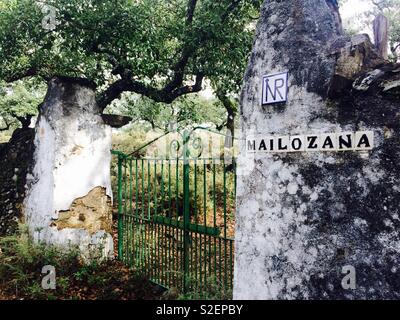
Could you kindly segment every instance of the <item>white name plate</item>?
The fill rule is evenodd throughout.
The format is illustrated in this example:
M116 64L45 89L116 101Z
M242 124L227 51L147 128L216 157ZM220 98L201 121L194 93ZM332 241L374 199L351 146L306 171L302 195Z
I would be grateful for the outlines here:
M266 105L285 102L287 101L288 91L288 72L285 71L280 73L272 74L263 76L262 85L262 105Z
M327 133L319 134L298 135L290 136L265 136L261 135L249 136L246 139L246 153L264 153L305 152L326 151L324 152L332 151L336 152L341 151L359 151L372 150L374 147L374 131L361 131L359 132Z

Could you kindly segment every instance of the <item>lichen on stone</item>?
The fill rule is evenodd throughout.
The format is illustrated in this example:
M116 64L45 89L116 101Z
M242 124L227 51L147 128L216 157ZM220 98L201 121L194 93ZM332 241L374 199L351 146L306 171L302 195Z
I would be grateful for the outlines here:
M378 57L364 36L357 37L349 45L337 31L335 16L323 0L296 0L278 1L271 0L264 3L253 49L246 75L241 98L241 133L243 137L257 135L297 135L339 132L374 131L375 149L365 152L302 152L295 154L246 154L246 145L242 143L238 163L234 299L400 299L398 266L400 262L399 246L400 232L400 126L399 98L380 84L399 80L399 66L384 61ZM262 76L287 70L289 74L289 91L287 104L261 106ZM342 268L349 265L355 268L357 280L355 290L345 290L341 284L343 277ZM348 44L349 51L339 49L338 54L330 54L333 42L337 48L345 48ZM353 59L351 53L359 55Z

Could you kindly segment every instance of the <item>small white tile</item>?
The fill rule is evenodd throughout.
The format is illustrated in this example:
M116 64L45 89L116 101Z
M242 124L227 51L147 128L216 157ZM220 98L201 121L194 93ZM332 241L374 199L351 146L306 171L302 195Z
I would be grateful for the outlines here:
M290 148L290 137L288 136L279 136L274 139L274 148L277 153L289 152ZM284 148L286 149L283 149Z
M325 152L332 151L337 151L338 145L337 134L335 133L324 133L320 135L320 150Z
M360 131L355 133L355 140L354 147L355 145L355 150L372 150L374 147L374 132L372 131Z
M338 143L337 148L338 151L349 151L354 150L354 140L355 134L352 132L345 132L341 133L338 133L337 135L337 139ZM346 144L348 141L348 146L346 146Z
M305 138L305 150L306 152L310 152L319 151L320 139L320 138L319 134L314 134L310 135L306 135Z
M247 137L246 140L246 153L256 153L257 151L257 142L255 137ZM253 147L254 145L254 149L253 151Z
M298 135L294 136L291 136L290 139L290 152L301 152L305 151L305 136L303 135Z

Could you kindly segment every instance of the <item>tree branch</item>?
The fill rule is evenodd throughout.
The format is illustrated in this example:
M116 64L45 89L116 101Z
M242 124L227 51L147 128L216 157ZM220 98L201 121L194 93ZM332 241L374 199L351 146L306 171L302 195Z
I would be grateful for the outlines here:
M116 59L109 54L109 62L114 66L113 74L119 74L122 78L112 84L99 96L98 101L100 108L104 110L112 101L119 98L124 91L134 92L150 98L156 102L171 103L177 98L183 95L201 91L204 75L201 71L196 74L196 79L194 85L183 85L185 75L185 71L190 59L196 53L197 48L201 47L203 43L209 39L208 33L204 33L199 36L196 47L193 47L193 41L188 41L184 43L181 51L181 55L178 61L170 68L173 72L173 77L161 90L147 85L132 78L131 71L120 65ZM193 21L198 0L188 0L186 19L186 24L189 28ZM228 7L221 16L222 24L229 16L240 4L242 0L232 0ZM102 53L108 53L96 47L97 52Z
M170 82L166 86L166 90L168 91L181 85L184 77L184 72L190 58L195 54L196 50L191 43L186 43L183 48L181 56L179 60L172 69L174 72L174 76ZM187 16L186 23L188 27L192 24L197 3L197 0L189 0L188 3ZM233 0L227 8L221 18L222 23L228 18L229 14L233 12L239 5L242 0ZM199 41L197 48L201 46L208 38L205 34L200 35Z
M177 98L183 95L201 91L204 76L201 72L196 77L194 85L187 85L172 89L167 86L162 89L153 88L135 80L125 78L118 80L112 84L102 93L100 95L98 99L98 105L103 111L114 99L119 99L122 93L126 91L140 94L152 99L156 102L171 103Z
M34 116L29 114L24 117L23 116L19 116L12 112L11 115L13 117L17 119L21 124L23 129L24 129L28 128L31 122L31 118Z
M227 123L226 120L224 121L219 125L216 126L216 130L219 131L221 131L225 126L226 128Z
M228 97L225 91L217 90L216 94L218 98L221 102L225 108L227 112L227 117L225 123L226 124L221 125L219 130L221 130L223 126L227 126L225 127L230 131L232 139L234 137L235 133L235 120L237 113L237 107L235 103Z
M9 83L29 77L38 75L37 71L36 69L32 67L20 73L17 73L5 78L4 80Z
M228 17L239 5L242 0L232 0L232 1L227 8L225 12L222 16L222 21L225 21Z
M189 25L192 23L194 17L194 13L196 8L197 2L199 0L190 0L188 1L187 16L187 20L186 20Z
M393 54L396 54L397 49L399 49L400 47L400 43L396 45L393 45L391 46L391 50Z
M184 77L184 72L190 58L194 54L195 50L190 43L185 43L182 49L181 57L178 61L172 68L174 72L174 76L170 82L166 86L166 91L172 90L182 84ZM187 12L186 23L186 27L190 28L194 19L194 15L198 0L188 0Z

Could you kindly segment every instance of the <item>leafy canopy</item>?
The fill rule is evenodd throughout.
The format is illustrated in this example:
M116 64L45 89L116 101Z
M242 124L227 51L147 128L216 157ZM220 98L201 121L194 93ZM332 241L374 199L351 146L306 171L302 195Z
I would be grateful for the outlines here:
M196 94L178 98L170 105L163 103L157 103L146 97L130 93L128 94L123 94L121 99L111 104L106 111L113 113L122 114L129 116L133 119L133 123L137 124L141 128L146 127L146 124L150 125L152 130L158 129L166 132L177 129L179 130L196 124L213 125L216 127L222 126L225 119L225 111L219 100L215 99L209 99Z
M42 102L45 91L45 86L32 81L20 81L22 80L9 84L0 83L0 130L6 130L13 129L19 126L20 122L24 125L29 125L30 119L33 116L37 115L38 109L38 105Z
M44 3L55 8L57 24L54 30L48 30L42 27L42 21L49 13L42 9L44 2L32 0L0 0L0 60L2 64L0 71L0 79L10 82L29 76L39 76L47 80L56 75L87 78L95 82L102 91L99 95L99 104L104 108L126 90L150 97L153 101L170 103L180 96L201 90L203 78L207 78L227 92L238 92L251 47L254 29L249 28L258 12L263 0L58 0L48 0Z

